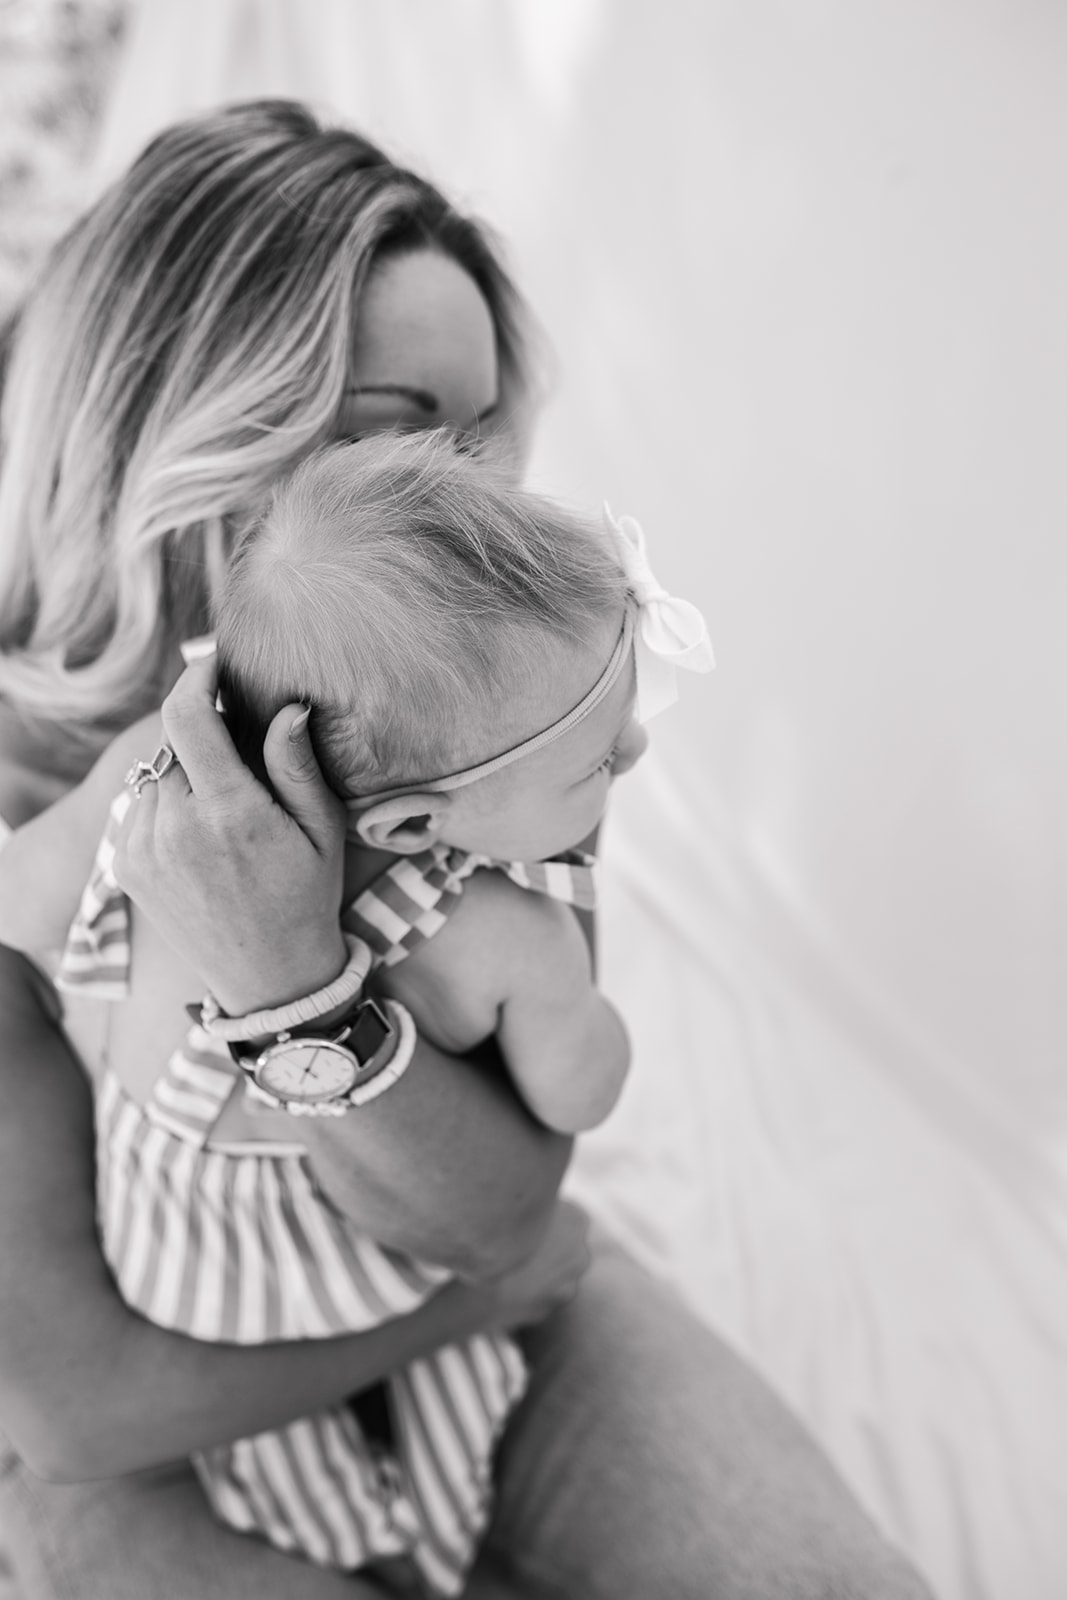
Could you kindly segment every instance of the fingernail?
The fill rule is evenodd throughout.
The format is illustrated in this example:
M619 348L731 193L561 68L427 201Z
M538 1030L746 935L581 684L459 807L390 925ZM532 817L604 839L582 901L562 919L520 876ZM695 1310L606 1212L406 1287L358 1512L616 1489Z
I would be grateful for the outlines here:
M310 715L310 707L304 707L293 720L290 727L288 736L290 740L294 741L301 736L306 728Z

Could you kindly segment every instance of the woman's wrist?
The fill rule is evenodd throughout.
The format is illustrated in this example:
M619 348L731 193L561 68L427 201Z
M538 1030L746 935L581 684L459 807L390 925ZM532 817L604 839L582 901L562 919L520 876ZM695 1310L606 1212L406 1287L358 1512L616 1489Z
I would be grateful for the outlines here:
M240 1017L262 1009L273 1009L294 1003L317 992L334 982L346 968L350 954L338 922L327 928L311 930L306 937L295 938L291 929L287 929L284 950L277 943L277 930L263 930L263 934L232 948L227 957L228 971L203 975L220 1008L230 1017ZM323 1015L324 1024L332 1020L332 1013ZM339 1016L344 1008L344 1003L334 1009Z
M336 1014L346 1014L363 987L373 959L370 948L354 934L346 932L343 936L347 954L346 963L340 974L326 984L286 1002L235 1014L221 1006L216 996L209 992L200 1007L200 1023L208 1034L231 1043L247 1043L261 1037L294 1032L312 1023L320 1027Z

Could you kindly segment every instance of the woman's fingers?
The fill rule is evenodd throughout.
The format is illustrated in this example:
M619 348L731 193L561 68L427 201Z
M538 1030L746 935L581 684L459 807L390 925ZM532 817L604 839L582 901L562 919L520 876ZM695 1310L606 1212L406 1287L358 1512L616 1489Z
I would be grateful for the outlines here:
M138 864L154 834L158 784L146 784L128 807L120 825L115 864L121 887L130 892L128 885L138 874Z
M546 1236L545 1247L550 1253L559 1278L560 1293L573 1293L590 1263L589 1232L590 1225L587 1213L576 1202L562 1198L557 1205Z
M189 839L181 834L181 848L175 853L171 848L173 836L189 825L183 813L193 794L181 766L173 766L159 782L145 782L126 811L116 843L114 870L119 885L138 905L146 895L150 900L157 886L164 886L169 897L175 881L182 882L186 877L183 851L189 846Z
M250 794L256 791L260 807L270 800L238 756L224 722L215 709L217 681L214 655L189 664L162 707L166 737L183 769L194 796L200 801L236 801L242 809L250 804ZM290 706L279 711L269 726L264 744L264 761L278 802L322 856L336 852L344 833L344 807L323 780L311 743L306 707Z
M166 737L185 773L193 793L200 799L222 798L246 787L252 777L237 754L225 725L215 708L217 689L216 661L213 654L189 664L162 705L162 716Z
M215 707L216 677L213 657L190 664L163 706L163 733L181 765L142 785L114 859L118 881L173 949L189 962L231 1015L288 1002L333 981L345 964L346 950L339 924L344 862L344 807L323 782L303 722L290 740L296 707L275 717L264 753L276 791L273 795L242 762Z
M573 1202L562 1200L557 1204L543 1239L529 1258L517 1268L497 1280L495 1287L498 1299L497 1319L502 1327L529 1326L541 1320L574 1295L590 1261L588 1216Z
M343 872L341 853L323 854L249 773L247 789L224 796L197 797L176 768L156 783L147 783L131 806L113 864L118 882L177 955L183 957L231 1015L282 1004L314 992L333 980L345 965L346 951L338 920Z
M290 705L278 712L269 726L263 748L264 762L278 801L322 854L335 851L344 832L345 816L343 804L325 782L311 743L308 707Z

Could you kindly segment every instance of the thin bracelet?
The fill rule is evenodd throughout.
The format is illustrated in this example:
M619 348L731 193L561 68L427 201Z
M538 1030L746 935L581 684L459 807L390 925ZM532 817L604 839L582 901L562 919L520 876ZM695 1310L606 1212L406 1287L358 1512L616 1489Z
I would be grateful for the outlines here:
M344 938L350 955L346 966L336 979L321 989L281 1007L261 1010L237 1018L226 1016L212 994L206 995L200 1007L199 1023L210 1036L228 1042L245 1042L261 1036L285 1033L325 1015L360 992L371 966L372 953L368 945L354 934L345 931Z

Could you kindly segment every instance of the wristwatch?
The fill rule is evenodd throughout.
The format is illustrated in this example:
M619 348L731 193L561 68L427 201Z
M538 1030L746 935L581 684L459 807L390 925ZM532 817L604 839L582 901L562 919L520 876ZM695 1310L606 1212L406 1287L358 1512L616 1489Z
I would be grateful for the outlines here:
M372 999L362 1000L352 1016L332 1034L283 1031L264 1047L236 1041L229 1044L231 1055L245 1076L253 1098L294 1115L337 1116L376 1097L398 1079L408 1062L414 1042L414 1029L408 1012L395 1002L386 1001L384 1008ZM405 1037L410 1030L410 1048Z

